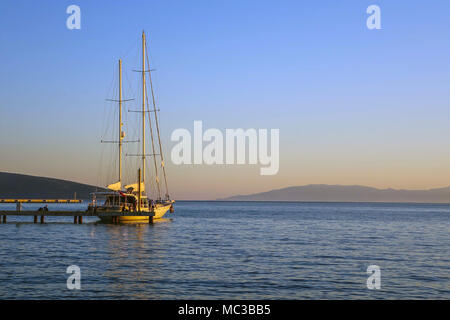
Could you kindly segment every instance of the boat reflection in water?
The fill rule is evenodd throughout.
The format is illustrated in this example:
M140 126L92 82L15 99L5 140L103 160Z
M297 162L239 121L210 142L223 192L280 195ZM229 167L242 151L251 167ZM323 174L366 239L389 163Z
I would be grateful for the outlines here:
M106 258L102 262L102 279L106 279L106 292L115 292L114 297L117 298L123 295L131 299L158 299L158 288L155 280L163 279L167 277L167 271L163 268L167 263L167 258L165 253L167 245L164 240L167 236L169 230L163 224L155 227L138 223L126 222L124 226L119 227L116 225L105 225L107 239L105 243ZM169 221L171 219L162 219L158 222Z

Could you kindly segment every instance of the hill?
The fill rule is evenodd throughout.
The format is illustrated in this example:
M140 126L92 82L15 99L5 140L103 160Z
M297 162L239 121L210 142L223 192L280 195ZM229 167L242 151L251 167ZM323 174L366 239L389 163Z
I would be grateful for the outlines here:
M19 174L12 173L0 172L0 198L59 198L70 199L74 197L75 191L78 199L89 199L89 193L96 191L105 191L105 189L90 185L63 180L51 178Z
M323 185L307 185L303 186L297 186L284 188L265 192L246 195L239 195L217 200L232 201L289 201L322 202L407 202L430 203L446 203L450 202L450 187L430 189L426 190L408 190L386 189L380 189L363 186Z

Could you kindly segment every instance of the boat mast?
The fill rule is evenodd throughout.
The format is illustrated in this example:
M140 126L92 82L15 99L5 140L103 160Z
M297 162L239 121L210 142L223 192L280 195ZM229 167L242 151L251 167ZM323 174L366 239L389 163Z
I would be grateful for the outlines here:
M145 66L145 34L143 30L142 35L142 92L142 145L142 182L144 185L145 181L145 105L146 97L145 92L146 94L145 79L145 71L146 73Z
M141 184L141 170L139 167L138 172L138 212L141 212L141 197L142 193Z
M166 195L166 199L170 199L167 181L164 158L163 156L162 145L160 135L159 124L156 105L151 74L151 69L149 72L149 79L152 98L153 110L155 116L155 120L156 126L159 145L159 149L161 160L161 165L163 173L165 185ZM147 63L150 70L150 63L147 55ZM157 180L158 188L159 190L159 180L157 175ZM153 136L152 138L152 145L153 143Z
M146 97L147 108L148 118L150 133L153 159L155 171L155 180L158 192L158 200L161 200L161 190L159 180L158 171L158 167L156 157L155 145L154 140L153 129L152 122L150 114L151 114L150 107L148 99L148 94ZM145 43L146 49L146 55L147 63L149 74L149 79L150 87L153 99L153 105L155 105L155 100L153 94L153 89L151 75L150 63L148 57L148 53L149 51L147 47L147 43Z
M122 186L122 163L123 143L132 142L138 142L136 141L123 141L125 134L122 129L123 128L122 115L122 102L127 101L133 100L133 99L122 100L122 61L120 58L118 62L119 68L119 96L118 100L116 99L106 99L107 101L118 102L119 104L119 122L118 131L119 139L110 141L106 140L101 140L101 143L114 143L119 145L118 156L118 181L114 183L107 186L109 188L113 190L121 190Z
M122 142L123 138L122 127L123 123L122 122L122 61L123 60L119 59L119 182L121 187L122 175Z

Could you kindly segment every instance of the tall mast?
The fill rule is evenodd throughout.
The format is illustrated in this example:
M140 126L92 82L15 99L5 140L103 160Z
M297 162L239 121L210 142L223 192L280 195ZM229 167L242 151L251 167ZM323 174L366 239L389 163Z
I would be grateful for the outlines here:
M148 94L146 97L147 109L149 125L150 133L153 158L154 165L155 171L155 180L158 192L158 200L161 200L161 190L159 180L158 171L158 167L156 157L155 145L154 140L153 129L152 122L150 114L151 113L148 98ZM149 51L147 47L147 43L145 43L146 51L146 55L147 65L149 73L149 81L152 95L153 99L153 105L155 105L155 100L153 94L153 89L151 75L150 63L148 57L148 53Z
M122 177L122 142L123 138L122 127L123 123L122 122L122 61L123 60L119 59L119 182L121 185Z
M161 160L161 165L163 172L164 179L166 192L166 199L170 198L168 189L167 178L165 168L165 164L163 154L161 141L160 134L158 118L156 105L155 98L152 81L151 75L151 71L149 71L149 79L152 98L153 110L155 116L155 120L156 126L159 145L159 149ZM150 70L150 63L147 55L147 63ZM158 188L159 190L159 182L158 177L157 175L157 180ZM152 146L153 144L153 133L152 135ZM153 153L155 153L154 150ZM157 174L157 169L156 172Z
M146 73L145 66L145 34L143 30L142 35L142 174L141 172L142 179L142 183L145 183L145 105L146 97L145 76L145 71Z

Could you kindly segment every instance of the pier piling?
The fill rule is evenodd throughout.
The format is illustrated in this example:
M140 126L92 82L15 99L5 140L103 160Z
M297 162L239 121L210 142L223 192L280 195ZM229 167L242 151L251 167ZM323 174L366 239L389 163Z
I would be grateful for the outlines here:
M41 215L40 219L40 223L43 224L44 224L44 219L45 221L44 216L45 215Z
M78 223L81 224L83 223L83 216L79 216L78 219Z
M3 222L2 220L2 223L6 223L7 222L6 219L6 215L3 215L2 218Z
M34 223L37 223L38 219L37 215L35 215L34 218Z

